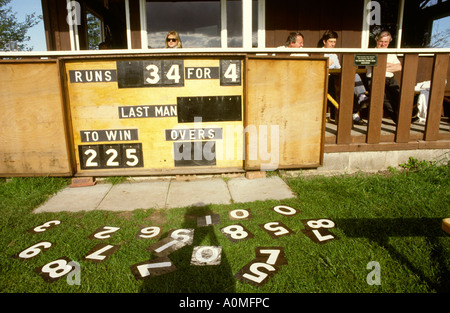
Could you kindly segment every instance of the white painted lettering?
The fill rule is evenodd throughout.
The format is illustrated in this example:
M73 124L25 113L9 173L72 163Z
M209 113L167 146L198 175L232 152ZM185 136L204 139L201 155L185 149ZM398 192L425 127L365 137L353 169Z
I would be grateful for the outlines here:
M92 133L92 141L97 141L99 140L99 136L98 132L94 131Z
M188 68L187 71L187 75L188 77L186 78L191 79L191 77L193 74L193 72L194 68Z
M105 81L110 82L112 80L112 76L110 75L112 75L111 71L106 71L105 74Z
M92 82L94 77L93 72L91 71L86 71L85 73L85 77L87 82Z
M211 79L211 69L209 68L205 68L205 72L204 75L205 73L205 78L210 79Z
M75 82L83 82L82 77L82 72L78 71L75 71Z
M96 71L95 74L95 81L100 82L104 81L103 80L103 75L102 71Z

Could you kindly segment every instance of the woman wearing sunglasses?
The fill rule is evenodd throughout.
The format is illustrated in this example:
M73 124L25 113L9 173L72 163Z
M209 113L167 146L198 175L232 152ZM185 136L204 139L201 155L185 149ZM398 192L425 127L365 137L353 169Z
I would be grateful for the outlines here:
M174 31L170 31L166 36L165 45L166 48L182 48L182 43L180 38L178 32Z

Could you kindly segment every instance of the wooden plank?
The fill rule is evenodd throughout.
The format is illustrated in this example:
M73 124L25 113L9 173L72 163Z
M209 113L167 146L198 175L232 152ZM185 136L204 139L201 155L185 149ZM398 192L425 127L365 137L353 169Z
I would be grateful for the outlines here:
M404 57L403 70L401 82L399 113L398 122L396 132L396 142L401 143L405 143L409 141L410 133L411 119L414 101L414 88L416 83L416 79L418 66L418 62L419 58L418 54L406 54Z
M61 89L57 62L46 61L42 62L33 61L29 62L21 62L0 63L0 113L1 134L0 139L0 176L39 176L43 175L60 176L72 176L72 170L70 165L67 147Z
M427 141L434 140L438 140L439 132L440 120L441 116L443 99L445 91L445 87L447 75L449 57L448 53L440 53L435 55L431 84L428 108L427 116L427 120L424 139Z
M338 124L337 133L337 144L347 144L351 142L352 117L353 109L354 94L355 76L356 71L353 62L354 58L354 54L344 54L343 59L341 78L340 103Z
M363 143L359 144L337 145L325 145L325 153L353 152L384 151L388 151L411 150L415 150L419 148L419 142L399 143L389 142L391 143L383 143L371 144Z
M315 59L298 59L252 58L248 57L246 117L245 122L246 137L245 146L245 169L296 168L316 166L322 165L325 119L325 95L327 75L327 63L325 58ZM271 159L266 156L269 151Z
M385 86L385 78L387 58L387 54L378 54L378 65L373 68L371 88L370 94L369 117L367 132L367 144L375 144L380 142L380 138L381 128L383 113L383 106Z

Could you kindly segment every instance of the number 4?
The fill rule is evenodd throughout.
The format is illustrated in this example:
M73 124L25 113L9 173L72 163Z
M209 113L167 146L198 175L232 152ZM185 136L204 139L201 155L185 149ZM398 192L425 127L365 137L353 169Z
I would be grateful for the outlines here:
M233 82L237 82L238 77L237 72L237 64L235 63L231 63L228 67L226 71L225 72L224 77L231 80Z
M167 73L166 77L170 80L172 80L177 84L179 83L181 78L180 73L180 66L177 64L173 64Z
M220 63L221 70L221 75L220 82L221 86L231 86L240 85L241 83L241 61L239 60L221 60Z

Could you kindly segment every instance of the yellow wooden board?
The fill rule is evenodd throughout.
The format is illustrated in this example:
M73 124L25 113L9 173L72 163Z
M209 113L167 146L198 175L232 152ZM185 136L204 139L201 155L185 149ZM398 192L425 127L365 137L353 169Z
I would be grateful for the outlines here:
M66 138L62 98L59 77L59 71L57 62L35 61L27 62L21 61L0 63L0 157L0 176L72 176L72 170L69 162L68 145Z
M184 58L180 56L174 58L160 57L144 59L91 60L65 60L65 73L67 81L67 94L72 124L73 150L79 175L121 175L215 171L222 169L243 169L243 82L242 78L243 60L236 58ZM230 107L234 112L226 112Z
M298 168L317 167L323 164L323 155L326 97L327 66L326 59L298 59L260 58L248 58L246 118L245 124L246 136L246 150L245 168L251 170L258 169Z

